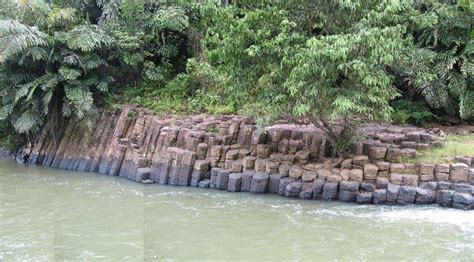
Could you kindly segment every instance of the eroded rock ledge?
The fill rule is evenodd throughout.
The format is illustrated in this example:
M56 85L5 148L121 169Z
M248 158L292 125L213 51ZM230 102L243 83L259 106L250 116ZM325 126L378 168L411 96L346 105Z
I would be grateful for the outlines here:
M474 170L470 159L464 159L464 163L450 164L417 164L401 163L403 157L414 157L417 149L443 145L443 138L420 128L373 125L367 125L362 130L369 139L359 145L355 157L346 160L337 168L332 168L327 160L329 146L322 132L309 126L277 125L261 129L257 128L248 117L236 116L207 117L195 116L184 119L160 119L145 110L124 106L119 115L103 114L93 130L89 130L72 121L62 120L48 123L34 142L27 162L64 169L93 172L127 178L138 182L220 189L232 192L272 193L305 199L335 200L368 204L436 204L469 210L474 208Z

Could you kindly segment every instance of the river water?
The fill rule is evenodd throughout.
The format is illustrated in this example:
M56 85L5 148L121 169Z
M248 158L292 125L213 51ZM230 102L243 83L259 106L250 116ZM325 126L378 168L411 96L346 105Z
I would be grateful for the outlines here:
M290 199L274 195L254 195L246 193L229 193L215 190L155 185L144 185L119 178L95 174L57 170L39 166L18 165L8 160L0 160L0 261L104 261L221 260L271 261L304 260L436 260L440 259L474 261L474 212L469 212L432 206L362 206L355 204Z

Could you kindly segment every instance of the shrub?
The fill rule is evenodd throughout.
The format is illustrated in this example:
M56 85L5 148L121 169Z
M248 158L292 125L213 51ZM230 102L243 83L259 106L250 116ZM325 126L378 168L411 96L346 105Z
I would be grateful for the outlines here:
M420 126L424 126L424 125L437 119L437 116L430 111L430 109L426 103L422 101L413 101L403 99L392 102L392 105L394 109L394 113L392 114L392 118L395 123L402 124L406 124L408 123Z

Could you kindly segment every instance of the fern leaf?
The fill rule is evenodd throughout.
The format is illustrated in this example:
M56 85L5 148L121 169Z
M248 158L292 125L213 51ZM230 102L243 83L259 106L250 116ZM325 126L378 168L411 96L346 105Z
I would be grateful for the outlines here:
M43 61L47 60L48 56L48 54L47 50L42 47L36 46L32 47L28 47L25 51L23 55L19 60L18 63L19 65L23 65L25 61L30 56L33 62L39 61Z
M179 7L173 6L168 6L157 11L154 17L154 21L157 26L162 29L166 29L176 31L183 31L189 26L189 22L188 17L183 9Z
M43 119L36 113L30 110L25 110L27 111L23 112L19 118L15 119L13 125L16 131L21 134L30 133L34 133L38 132L40 127L43 123Z
M48 23L48 26L51 27L58 25L65 24L72 22L76 19L76 9L68 7L66 8L62 8L58 6L55 6L48 15L47 19Z
M15 104L22 98L28 95L28 91L30 90L30 87L35 87L39 84L37 83L33 83L31 84L27 84L18 86L18 88L15 94Z
M466 93L461 97L460 106L460 115L462 119L467 120L474 120L474 91L469 91L464 92Z
M0 108L0 120L4 120L8 118L12 112L14 108L14 106L11 102L10 104L6 104Z
M107 92L108 90L108 83L106 82L98 82L100 83L96 86L97 90L101 91L102 92Z
M65 92L66 98L69 103L71 107L72 111L78 119L83 119L86 114L89 111L93 108L93 100L92 93L87 89L80 86L74 85L65 85Z
M102 26L112 21L116 21L119 17L121 4L121 0L97 0L98 5L103 8L102 9L102 13L99 19L99 25Z
M28 26L21 23L15 20L2 20L0 23L0 62L4 62L10 59L30 47L39 46L47 46L46 35L40 31L37 27L33 26Z
M83 57L83 61L82 65L84 70L88 71L99 67L99 66L103 65L107 66L107 62L103 59L98 56L99 55L93 54L88 54Z
M81 73L79 70L71 68L65 66L61 66L59 70L59 72L65 79L70 80L76 80L80 75L81 77Z
M65 41L69 48L79 50L86 52L92 51L100 48L105 45L109 45L113 43L113 39L101 29L96 25L79 25L73 29L63 34Z
M43 107L43 112L42 110L43 115L47 115L49 110L49 106L48 106L51 101L53 92L52 91L48 91L43 95L42 99Z

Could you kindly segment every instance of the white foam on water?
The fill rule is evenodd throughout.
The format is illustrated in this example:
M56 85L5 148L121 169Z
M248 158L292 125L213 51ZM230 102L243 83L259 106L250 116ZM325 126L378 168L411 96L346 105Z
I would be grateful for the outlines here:
M467 232L474 234L474 211L467 211L452 209L444 209L432 207L428 208L416 208L404 207L407 209L399 209L393 210L386 212L381 212L377 214L380 218L394 221L407 220L423 221L438 224L450 224L459 227L462 231Z
M449 225L457 227L469 237L473 239L472 245L474 246L474 211L466 211L449 208L443 208L435 206L370 206L364 205L364 206L348 203L332 206L317 206L305 209L305 214L309 216L332 219L341 218L353 220L362 219L377 221L394 222L421 222L430 224Z

